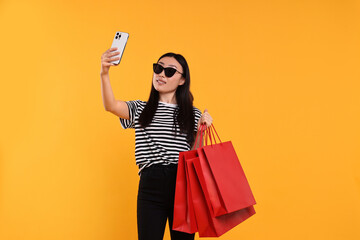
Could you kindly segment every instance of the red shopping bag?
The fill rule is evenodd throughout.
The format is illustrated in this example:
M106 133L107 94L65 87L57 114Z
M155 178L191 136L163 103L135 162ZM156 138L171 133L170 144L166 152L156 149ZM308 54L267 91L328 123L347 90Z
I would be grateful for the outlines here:
M199 234L200 237L218 237L236 226L256 213L253 206L250 206L237 211L225 214L221 216L215 217L211 215L210 211L206 202L205 196L201 185L199 180L197 176L197 166L200 166L199 158L192 158L185 161L186 170L188 174L187 175L187 180L190 184L191 194L191 199L193 203L194 210Z
M179 155L176 184L174 204L174 208L173 221L172 229L175 230L184 232L189 233L193 233L197 232L197 228L193 206L191 199L190 193L189 183L187 180L187 176L185 166L185 159L189 159L193 158L197 156L197 150L190 150L192 151L180 152Z
M208 163L202 143L202 139L203 125L196 136L195 145L197 141L199 132L201 133L200 142L200 146L198 149L185 152L180 152L179 156L178 171L175 196L173 229L190 233L199 232L199 237L216 237L220 236L237 225L255 214L254 206L250 205L231 212L228 212L224 203L222 192L218 186L218 181L221 181L221 176L214 177L213 170L213 166ZM214 212L218 212L223 207L222 213L218 216L214 216ZM243 196L246 198L246 194Z
M197 149L188 151L179 152L179 156L178 163L174 202L173 219L172 229L188 233L194 233L198 230L196 222L195 215L193 207L193 203L191 199L191 193L189 185L189 181L187 181L188 175L185 164L185 160L189 159L198 158ZM198 144L201 146L203 145L202 138L199 138L200 143ZM195 147L198 139L198 133L195 140Z
M256 204L255 200L248 182L231 141L221 142L220 137L217 135L220 141L218 144L213 136L212 132L213 128L217 134L213 124L206 130L205 140L206 145L198 148L197 149L199 160L197 172L210 212L212 216L218 216L240 210ZM209 137L212 145L207 145L207 141ZM216 142L213 144L213 139Z

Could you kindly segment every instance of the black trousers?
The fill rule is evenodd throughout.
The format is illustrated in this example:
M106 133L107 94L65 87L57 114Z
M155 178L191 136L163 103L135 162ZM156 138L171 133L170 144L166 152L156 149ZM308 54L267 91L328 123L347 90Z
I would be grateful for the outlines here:
M138 240L161 240L163 239L167 218L169 221L171 240L193 240L195 234L190 234L178 231L172 230L174 201L177 165L173 164L169 165L163 165L155 164L141 171L137 200L137 213L138 235Z

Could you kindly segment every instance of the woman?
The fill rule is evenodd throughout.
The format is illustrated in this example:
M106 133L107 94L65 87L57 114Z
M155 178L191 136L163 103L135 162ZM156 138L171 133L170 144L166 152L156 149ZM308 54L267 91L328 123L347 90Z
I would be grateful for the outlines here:
M119 52L115 52L118 48L111 48L102 54L101 61L101 76L103 101L105 109L119 117L121 125L124 129L135 128L135 156L139 171L140 178L138 191L137 208L138 240L162 240L167 219L169 219L170 232L172 240L193 240L195 235L173 230L172 231L173 209L178 156L180 151L187 151L194 148L195 135L201 123L209 127L212 122L212 118L206 109L202 115L200 110L193 106L193 97L190 91L190 77L188 64L182 55L173 53L167 53L160 57L157 62L153 64L153 75L151 91L147 102L139 100L123 101L115 99L111 87L109 79L109 67L115 65L110 62L118 59Z

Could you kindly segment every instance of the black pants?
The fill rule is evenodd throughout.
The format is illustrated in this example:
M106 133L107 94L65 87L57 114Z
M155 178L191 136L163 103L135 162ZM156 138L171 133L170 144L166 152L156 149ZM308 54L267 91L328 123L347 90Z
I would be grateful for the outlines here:
M138 235L138 240L162 240L163 238L167 219L169 219L170 234L172 240L194 240L194 234L190 234L178 231L172 230L173 212L177 166L173 164L167 166L156 164L142 170L140 177L137 204L137 213Z

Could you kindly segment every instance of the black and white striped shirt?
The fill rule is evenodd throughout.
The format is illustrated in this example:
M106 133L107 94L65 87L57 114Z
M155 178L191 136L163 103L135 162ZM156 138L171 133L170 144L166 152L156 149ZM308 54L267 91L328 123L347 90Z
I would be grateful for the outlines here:
M126 102L129 108L129 119L124 119L119 117L121 125L123 129L131 128L135 128L135 153L136 163L138 166L140 175L141 170L154 164L160 164L165 165L178 163L179 152L190 150L191 147L187 141L185 133L180 133L180 129L178 124L176 124L177 136L174 135L174 122L173 115L176 108L178 107L177 104L172 104L158 101L158 107L151 123L145 129L140 126L138 120L147 102L139 100L134 100ZM194 133L197 133L197 125L202 113L199 109L193 106L195 121Z

